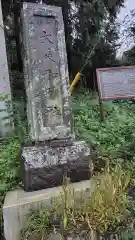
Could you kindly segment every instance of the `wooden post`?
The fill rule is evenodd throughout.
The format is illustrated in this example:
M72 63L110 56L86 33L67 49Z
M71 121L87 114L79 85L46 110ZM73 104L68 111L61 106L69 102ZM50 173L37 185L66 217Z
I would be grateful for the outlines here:
M102 99L99 97L99 101L100 113L100 120L103 121L104 121L104 111Z
M96 90L96 81L95 72L93 70L93 86L95 92Z

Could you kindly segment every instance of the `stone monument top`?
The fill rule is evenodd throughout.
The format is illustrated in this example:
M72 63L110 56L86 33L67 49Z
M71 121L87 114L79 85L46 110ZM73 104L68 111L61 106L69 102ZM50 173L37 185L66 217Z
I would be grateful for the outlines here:
M25 36L23 40L25 52L25 58L24 62L25 66L25 84L27 93L28 111L28 119L32 140L37 141L42 141L50 139L57 139L71 137L71 111L68 94L68 82L69 80L65 41L63 20L61 8L52 6L29 3L24 3L22 12L23 36Z

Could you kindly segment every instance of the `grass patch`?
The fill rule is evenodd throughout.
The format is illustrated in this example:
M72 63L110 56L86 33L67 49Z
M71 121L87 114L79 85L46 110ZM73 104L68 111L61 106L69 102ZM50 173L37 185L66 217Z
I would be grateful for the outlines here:
M13 190L11 189L17 188L21 181L19 171L20 173L20 167L19 169L20 163L20 143L18 138L14 136L15 137L11 137L5 141L4 141L0 143L0 230L1 228L0 234L0 238L4 240L3 231L2 210L2 207L5 195L8 190Z
M44 209L30 215L24 229L22 233L22 240L30 239L37 240L35 239L43 240L47 239L47 236L52 232L60 232L62 236L69 237L78 236L85 233L85 235L89 236L88 240L89 239L93 240L95 235L104 235L106 232L111 233L116 231L118 233L122 229L127 226L128 220L130 215L128 210L129 200L127 194L127 190L130 179L129 173L124 171L118 166L112 171L107 171L98 176L97 180L97 184L95 189L91 196L90 191L80 193L79 197L69 183L68 185L63 185L63 191L60 197L52 202L52 208Z
M0 230L0 239L4 239L3 232L3 228L2 211L2 207L4 200L5 195L7 192L22 186L21 177L20 164L21 150L21 146L22 142L29 141L29 137L27 133L25 124L23 122L19 122L17 126L15 128L10 137L0 142Z
M3 193L8 190L11 189L17 185L18 185L19 181L19 168L20 148L20 144L17 138L11 138L7 141L0 144L0 192Z
M135 158L135 133L134 129L135 123L135 104L134 100L123 101L115 102L109 101L104 103L105 121L103 122L100 121L100 116L98 100L96 93L91 94L88 92L80 92L79 94L75 94L73 98L73 106L74 118L75 130L77 138L85 140L90 143L92 147L96 152L98 156L108 156L115 159L122 158L120 159L131 161L129 162L134 162Z

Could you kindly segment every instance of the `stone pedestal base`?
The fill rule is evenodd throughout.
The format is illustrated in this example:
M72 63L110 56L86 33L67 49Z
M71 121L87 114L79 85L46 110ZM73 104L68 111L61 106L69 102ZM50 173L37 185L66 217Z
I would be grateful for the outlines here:
M32 192L25 192L22 190L18 190L7 193L3 207L4 230L5 240L20 240L20 232L24 227L25 222L26 224L27 215L33 212L33 211L37 211L45 207L43 206L51 207L53 197L54 198L60 197L63 192L63 191L62 187L57 187L55 188L51 188L49 189ZM77 183L71 184L71 187L74 188L75 193L78 194L78 198L80 193L84 192L85 195L92 193L94 189L96 181L94 179L90 179L92 180L89 180Z
M24 191L33 191L48 188L54 187L63 184L63 178L64 174L69 177L71 182L76 182L89 179L91 175L91 171L90 167L91 163L90 156L90 149L86 143L82 141L83 142L75 142L69 141L64 144L63 140L53 141L43 146L39 145L27 147L22 148L22 158L21 158L23 170L23 175Z

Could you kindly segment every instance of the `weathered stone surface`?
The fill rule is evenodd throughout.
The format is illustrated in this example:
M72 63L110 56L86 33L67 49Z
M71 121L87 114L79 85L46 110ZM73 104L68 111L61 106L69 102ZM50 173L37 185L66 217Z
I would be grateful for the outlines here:
M11 92L10 85L8 68L5 41L4 29L2 11L1 4L1 0L0 1L0 138L4 138L12 129L13 125L10 118L9 117L10 113L6 110L9 108L9 100L11 103Z
M27 215L31 213L31 211L37 211L45 207L52 207L52 199L55 198L59 197L63 191L62 187L58 187L54 188L33 192L26 192L22 190L18 190L10 192L7 193L3 207L4 230L5 239L8 240L19 240L21 231L24 227L26 222L27 216ZM74 188L74 190L78 197L84 192L84 194L89 194L93 192L95 185L95 181L96 180L92 179L90 180L77 183L71 184L71 188Z
M27 97L28 120L30 127L31 137L36 146L23 147L21 160L23 169L23 176L24 188L26 191L30 191L57 186L62 184L63 180L63 175L67 174L70 178L72 182L84 180L90 178L90 150L85 142L74 142L72 134L72 129L71 124L72 120L70 103L68 93L68 72L63 20L61 8L52 6L28 3L24 3L22 13L22 32L24 47L24 60L25 82Z
M24 3L22 13L23 39L24 49L23 54L24 52L25 87L26 85L27 98L28 120L32 139L36 141L41 141L58 138L65 138L71 136L71 109L68 94L68 72L66 51L63 20L61 8L57 7L30 3Z
M27 191L32 191L57 186L63 184L63 175L65 174L69 177L72 182L75 182L88 179L90 178L90 166L91 162L90 157L90 150L86 143L82 141L83 142L73 142L72 145L64 146L55 146L57 145L51 147L50 145L25 147L22 150L22 158L21 160L23 168L23 173L24 189Z

